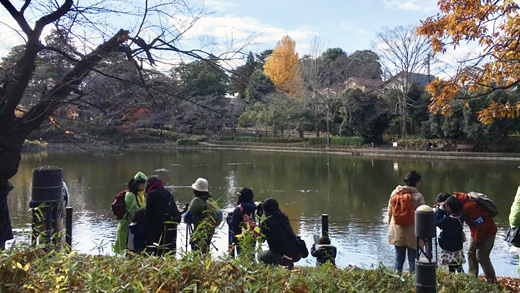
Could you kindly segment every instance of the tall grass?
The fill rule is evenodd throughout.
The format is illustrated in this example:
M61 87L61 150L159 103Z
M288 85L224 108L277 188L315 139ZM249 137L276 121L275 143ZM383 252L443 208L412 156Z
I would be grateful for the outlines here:
M75 252L68 254L61 252L46 252L41 249L19 248L0 254L0 292L178 292L182 291L193 292L370 292L414 292L414 276L409 274L397 274L383 267L367 270L335 267L327 264L317 268L311 267L298 267L292 270L283 267L260 264L249 257L241 257L236 259L224 258L216 259L196 253L185 254L178 260L172 255L157 257L134 256L128 257L79 255ZM438 292L502 292L500 288L486 283L477 278L466 275L451 275L440 271L437 275L438 283Z

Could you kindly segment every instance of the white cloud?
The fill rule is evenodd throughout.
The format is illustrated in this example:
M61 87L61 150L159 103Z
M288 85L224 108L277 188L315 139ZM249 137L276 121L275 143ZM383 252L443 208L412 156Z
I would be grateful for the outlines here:
M224 12L228 10L229 8L234 6L234 4L229 2L217 1L204 1L204 5L209 9L218 12Z
M384 5L395 9L404 10L410 10L417 11L421 10L427 12L432 12L437 10L437 0L383 0Z
M22 38L14 29L18 29L18 24L10 17L0 17L0 57L4 57L8 55L12 47L24 43L24 40Z
M448 47L446 53L437 55L436 58L438 62L433 64L432 68L436 76L440 77L442 79L446 79L454 75L460 68L464 68L468 66L474 65L475 58L480 54L483 53L483 48L476 43L467 44L458 46L455 50ZM474 61L467 61L472 60Z
M364 29L359 29L358 32L360 34L365 34L368 32Z
M307 47L305 44L310 42L311 37L317 34L310 27L302 26L298 28L290 30L262 23L254 18L245 16L241 17L232 15L224 16L210 16L204 17L197 21L184 35L185 40L192 40L204 38L206 41L210 40L221 48L225 47L230 43L242 44L253 36L252 44L262 44L263 48L260 49L274 48L277 41L281 40L285 35L289 35L292 39L296 41L297 50L300 54L304 54ZM185 22L187 20L179 18L172 21L177 24Z

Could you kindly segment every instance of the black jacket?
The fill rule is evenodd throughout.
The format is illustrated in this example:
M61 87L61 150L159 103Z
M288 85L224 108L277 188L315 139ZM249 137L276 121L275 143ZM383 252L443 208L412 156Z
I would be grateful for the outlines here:
M439 241L439 245L443 250L450 251L458 251L463 249L463 226L462 224L464 220L461 218L455 218L450 216L443 210L437 208L436 220L436 224L441 230L438 240Z
M9 213L7 199L9 193L14 187L8 182L4 185L0 185L0 242L4 242L13 238L12 230Z
M315 246L311 246L311 255L317 258L317 265L320 265L325 263L328 261L335 265L335 260L337 252L337 248L336 247L329 244L323 244L319 246L317 250Z
M261 223L261 231L267 241L270 250L276 253L298 259L301 257L296 241L296 237L293 231L287 216L281 212L278 212L271 215L265 215L268 217Z
M171 193L167 190L163 188L157 188L148 193L146 201L146 218L145 223L147 244L158 243L165 226L169 224L164 221L170 221L167 216L171 217L172 222L179 223L181 219L181 215L178 209ZM171 201L171 211L168 211L168 205Z
M230 220L231 229L235 235L241 234L241 228L243 224L243 215L246 214L248 215L250 219L255 219L255 212L257 207L256 206L253 202L245 202L247 203L243 203L239 204L243 207L243 212L241 212L239 207L237 206L233 212L233 215L231 221Z

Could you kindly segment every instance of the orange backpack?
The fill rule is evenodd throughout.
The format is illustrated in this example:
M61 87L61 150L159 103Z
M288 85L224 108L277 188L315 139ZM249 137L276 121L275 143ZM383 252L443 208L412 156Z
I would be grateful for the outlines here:
M414 218L415 208L412 201L411 194L405 190L401 190L396 194L392 197L390 202L391 206L392 217L394 218L394 222L398 225L403 226L408 226L414 224Z

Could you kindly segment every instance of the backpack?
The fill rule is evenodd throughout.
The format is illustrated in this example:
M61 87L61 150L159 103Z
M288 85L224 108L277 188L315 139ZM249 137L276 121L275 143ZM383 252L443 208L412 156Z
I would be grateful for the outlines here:
M181 217L180 213L172 196L168 202L168 203L164 211L163 220L169 222L173 222L169 224L176 224L180 223L181 219Z
M205 201L206 205L206 210L204 211L205 219L209 222L211 226L216 227L220 225L223 219L223 213L216 201L210 198L209 198Z
M485 194L477 192L472 191L468 193L468 198L477 202L477 203L485 212L485 213L491 217L495 217L498 213L498 210L496 206L492 200L488 198Z
M260 237L261 233L260 232L259 226L257 229L257 225L256 221L252 220L245 212L244 214L244 209L241 204L238 207L240 211L242 214L242 221L247 224L248 230L252 232L255 237Z
M415 208L412 201L410 192L405 190L401 190L394 195L390 200L392 216L394 218L394 222L398 225L403 226L408 226L414 224L415 214Z
M307 249L305 241L298 236L297 235L296 240L297 246L301 254L302 258L304 258L308 257L309 253L308 249Z
M114 200L111 205L111 209L117 220L121 220L124 216L126 212L125 196L127 192L127 190L122 190L124 191L121 191L116 195Z

